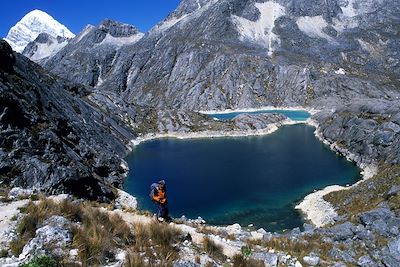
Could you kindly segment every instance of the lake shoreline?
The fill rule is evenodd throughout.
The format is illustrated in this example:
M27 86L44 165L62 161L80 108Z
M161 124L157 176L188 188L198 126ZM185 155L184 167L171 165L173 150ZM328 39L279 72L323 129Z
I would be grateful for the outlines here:
M313 192L307 195L295 208L301 212L304 219L309 221L319 228L333 222L337 214L332 205L324 200L323 197L331 192L342 190L346 190L353 187L376 174L376 164L365 164L357 161L355 157L348 150L338 147L322 137L319 131L319 124L314 120L310 118L305 121L296 121L289 119L276 123L269 124L266 128L258 130L244 130L222 131L181 132L174 132L150 134L140 137L131 141L131 149L143 142L165 138L189 139L212 138L237 137L256 136L261 136L273 133L281 127L285 125L302 124L306 124L316 128L314 134L320 141L329 146L331 150L344 156L350 161L355 162L358 167L362 170L361 173L362 178L354 184L348 187L336 185L331 185L319 190ZM204 114L221 114L235 112L254 112L266 110L281 110L306 111L313 115L320 110L297 107L263 107L256 109L246 109L218 111L200 111Z
M330 185L320 190L318 190L307 195L295 208L301 211L305 219L311 221L316 227L321 227L335 222L335 219L338 215L332 204L324 200L323 197L329 193L344 190L348 190L355 187L360 183L374 176L377 172L377 167L376 163L366 164L357 159L354 154L347 150L338 146L334 143L330 143L328 140L324 139L319 131L319 126L317 122L311 119L307 123L316 128L314 135L332 150L346 157L347 160L355 163L361 169L360 176L361 174L361 179L355 183L349 186Z

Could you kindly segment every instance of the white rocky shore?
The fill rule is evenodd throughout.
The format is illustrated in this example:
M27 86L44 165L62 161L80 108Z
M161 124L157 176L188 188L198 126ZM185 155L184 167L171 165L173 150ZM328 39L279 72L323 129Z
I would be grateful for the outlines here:
M314 133L317 138L326 145L330 147L330 149L345 156L347 160L355 162L362 171L361 172L362 179L353 185L345 187L345 186L334 185L328 186L321 190L316 191L306 196L295 208L301 210L305 217L307 219L312 222L315 226L320 227L333 223L338 215L333 206L328 202L323 199L324 196L332 192L343 190L347 190L356 186L361 182L374 176L377 172L377 164L375 163L367 164L363 162L349 151L338 146L337 144L329 142L323 138L319 131L319 126L317 122L311 119L306 122L310 125L315 127L316 129Z
M156 139L167 138L187 139L208 138L235 137L256 136L267 135L272 133L278 130L280 126L287 125L291 125L295 124L308 123L308 121L296 121L288 118L286 119L275 123L271 123L262 128L250 129L243 127L245 129L222 130L218 131L208 130L195 132L183 131L177 131L174 129L168 130L161 133L153 133L141 136L131 141L132 147L136 146L143 142ZM302 111L306 111L312 115L319 111L318 110L299 107L271 107L267 106L254 109L244 109L217 111L199 111L199 113L206 114L223 114L235 112L255 112L267 110L285 110ZM246 123L242 123L243 125Z

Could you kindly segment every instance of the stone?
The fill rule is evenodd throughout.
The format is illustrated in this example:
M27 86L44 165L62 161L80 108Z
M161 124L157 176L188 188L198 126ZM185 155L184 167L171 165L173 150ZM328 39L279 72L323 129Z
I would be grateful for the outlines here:
M344 262L351 263L355 262L355 260L352 255L351 255L349 251L343 251L335 247L328 252L328 256L336 260L343 260Z
M394 217L394 213L388 209L386 208L379 208L372 210L361 214L360 217L361 222L365 225L369 225L373 223L375 221L379 219L386 221L393 217Z
M242 230L241 226L237 223L235 223L235 224L227 226L226 229L227 233L230 235L239 235L242 231Z
M379 265L368 256L366 255L362 256L358 259L357 265L358 263L358 266L363 267L378 267Z
M176 261L173 266L174 267L200 267L201 265L194 262L184 260L180 259L181 260Z
M313 225L306 223L303 224L304 232L309 233L313 233L315 229L315 225L314 227Z
M304 256L303 259L303 261L307 264L311 266L317 266L319 264L320 260L320 258L316 256Z
M118 195L116 199L115 200L115 207L118 209L129 209L136 210L137 208L137 199L128 193L122 190L118 189Z
M393 185L389 190L387 194L389 196L393 196L399 193L400 191L400 185Z
M254 252L250 257L257 260L262 260L266 266L275 267L277 266L278 262L278 255L274 253L264 252Z
M254 240L263 240L264 236L264 234L262 233L260 233L256 231L251 231L251 238Z
M364 227L363 225L357 225L353 230L356 238L364 241L369 243L374 241L374 236L372 232Z
M331 228L330 229L331 232L335 241L341 241L345 240L350 239L354 236L353 230L354 226L354 224L347 222L348 223L344 223Z
M293 229L292 229L290 233L291 235L295 236L296 235L300 235L301 233L300 229L301 228L297 227Z
M385 267L396 267L400 266L400 261L398 261L398 260L394 258L389 255L384 255L382 258L382 262L383 262Z
M37 255L46 254L46 250L49 245L52 249L52 254L58 257L62 257L69 252L64 249L72 242L72 235L71 224L68 220L63 217L59 216L53 216L43 222L43 226L37 229L35 237L28 242L24 247L22 252L19 256L19 260L25 259L28 257L33 257Z
M372 221L374 222L370 225L371 229L378 233L379 235L388 237L390 233L390 230L387 223L381 219L377 219L379 220Z
M9 191L8 196L9 199L14 200L22 197L26 198L30 196L34 193L34 190L29 189L25 189L18 187L14 187Z
M397 238L390 240L388 246L389 252L392 257L400 262L400 237L397 237Z
M198 224L205 224L206 222L202 217L198 216L198 218L192 221L195 223Z

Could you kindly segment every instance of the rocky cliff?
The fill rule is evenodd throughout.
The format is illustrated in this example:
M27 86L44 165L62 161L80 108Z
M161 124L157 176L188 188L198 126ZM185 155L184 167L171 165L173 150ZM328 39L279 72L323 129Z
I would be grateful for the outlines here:
M61 192L67 192L83 197L105 201L112 199L114 195L112 188L121 184L126 171L121 164L121 159L117 156L126 153L128 142L134 138L134 134L118 117L107 114L99 107L89 101L87 97L91 94L91 90L80 85L75 85L55 77L23 56L12 52L11 48L3 39L0 44L0 123L0 182L4 185L31 187L52 193Z
M396 2L386 0L374 1L330 1L316 0L311 2L282 0L264 2L231 0L209 1L184 0L174 12L148 32L137 43L124 45L115 53L110 50L103 58L98 58L96 50L88 51L82 56L82 48L69 44L70 56L60 55L45 66L61 76L85 84L95 86L100 90L115 92L132 102L162 108L183 108L193 110L228 109L256 107L270 105L282 106L305 105L332 107L348 102L355 98L378 98L393 99L398 91L398 75L400 70L398 49L400 4ZM86 64L91 57L98 59L97 63ZM91 39L89 47L93 46L97 41Z

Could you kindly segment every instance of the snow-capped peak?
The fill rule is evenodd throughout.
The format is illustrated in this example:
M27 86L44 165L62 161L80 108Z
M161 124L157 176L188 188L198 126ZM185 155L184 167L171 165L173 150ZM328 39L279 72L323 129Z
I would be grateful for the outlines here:
M11 45L14 50L18 52L22 52L28 43L36 39L40 33L46 33L54 37L60 36L66 38L73 38L75 35L67 28L61 24L52 17L46 13L40 10L33 10L27 14L14 26L10 30L7 35L6 40Z

